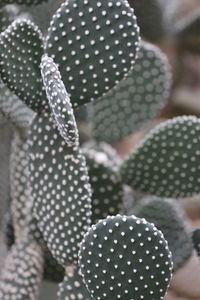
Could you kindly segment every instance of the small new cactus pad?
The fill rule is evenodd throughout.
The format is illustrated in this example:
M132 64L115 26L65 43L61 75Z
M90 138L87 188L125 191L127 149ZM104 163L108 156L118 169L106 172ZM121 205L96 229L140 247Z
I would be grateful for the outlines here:
M0 111L5 118L6 119L11 123L22 139L26 138L27 136L29 127L34 115L33 111L31 110L19 100L19 98L15 95L1 82L0 83Z
M40 284L42 279L43 265L42 252L40 247L36 242L31 242L26 241L19 244L13 247L9 253L4 265L0 279L0 299L5 300L33 300L37 299L39 291Z
M192 242L191 229L189 223L183 210L174 199L162 199L155 197L146 197L140 201L132 211L137 217L141 218L145 218L148 222L152 223L163 233L164 237L167 241L171 252L172 253L173 269L174 272L181 267L192 254L192 249L193 247Z
M92 223L95 224L99 220L105 218L109 215L115 215L120 212L122 207L123 197L123 187L121 179L115 167L112 162L108 158L104 152L90 149L84 149L83 152L85 156L92 190Z
M53 17L48 33L46 41L46 53L50 56L59 64L59 69L64 83L67 88L72 100L72 105L76 107L99 97L117 84L128 72L135 61L136 53L138 49L139 32L136 22L136 18L127 1L121 0L98 1L88 0L74 0L70 1L65 1L57 11Z
M30 5L37 5L45 1L48 1L46 0L0 0L0 8L2 5L11 4L24 4L29 6Z
M90 223L91 207L91 194L85 159L79 149L78 145L68 146L60 135L58 130L52 118L49 114L45 113L39 117L36 117L31 127L29 140L30 166L31 173L30 178L32 191L32 195L34 200L34 209L39 227L47 244L53 255L58 261L63 266L76 262L78 254L79 244Z
M80 273L80 271L78 267L70 267L66 272L66 274L63 281L59 286L58 295L58 300L73 300L77 299L84 300L92 300L92 298L86 287L82 277Z
M168 248L168 245L162 234L154 225L147 222L143 219L139 219L134 216L129 217L117 215L100 221L98 224L92 226L85 236L81 244L79 256L80 258L79 263L82 275L88 289L93 297L98 300L105 299L122 299L126 300L133 299L137 300L142 299L163 299L171 277L172 264L171 259L171 254Z
M78 130L77 128L73 111L69 96L61 79L61 77L57 67L54 63L52 59L45 55L44 55L42 59L41 68L42 77L49 102L51 108L59 130L61 135L68 145L78 144L79 140Z
M197 253L200 258L200 228L196 228L193 232L193 235L192 235L194 247L197 252Z
M116 88L106 94L104 98L91 104L90 115L91 120L92 134L95 139L99 141L105 141L110 143L117 142L129 135L145 122L154 117L165 103L169 95L171 84L171 74L169 65L166 57L157 47L143 41L138 56L134 69L130 72L127 77L118 84Z
M36 111L44 105L45 94L42 90L42 83L39 66L43 52L43 45L42 36L38 28L33 23L28 20L22 20L20 19L13 22L0 36L0 72L2 79L7 86L23 101L31 108Z
M134 9L137 19L138 25L140 28L140 32L142 37L149 41L153 42L157 42L164 38L167 32L166 31L166 26L165 21L164 12L159 0L127 0Z
M147 193L163 197L186 197L200 193L200 163L199 165L200 153L199 147L200 139L200 119L193 116L181 116L164 122L152 129L149 133L123 163L121 167L121 173L123 181L134 188Z
M94 140L91 140L83 144L83 147L84 151L90 151L90 150L94 151L101 152L109 162L110 166L112 163L112 166L118 171L120 163L121 165L121 160L115 149L110 145L104 142L98 142Z

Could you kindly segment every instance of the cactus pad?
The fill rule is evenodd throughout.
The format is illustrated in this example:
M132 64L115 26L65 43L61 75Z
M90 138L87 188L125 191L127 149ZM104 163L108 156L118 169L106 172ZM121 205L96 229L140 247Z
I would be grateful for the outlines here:
M119 215L114 217L108 217L107 219L99 221L98 225L93 225L84 238L81 244L80 255L80 259L79 263L83 277L88 289L93 297L98 300L103 299L133 299L137 300L142 299L163 299L170 280L172 267L171 256L168 246L161 232L157 230L155 226L147 222L143 219L140 219L133 216L128 217Z
M128 72L132 64L134 64L136 53L138 49L138 29L135 16L127 1L119 0L101 1L81 0L66 1L57 11L53 17L51 24L49 28L46 43L46 53L53 58L58 65L64 83L67 88L72 100L73 107L79 106L94 99L98 98L117 84Z
M83 152L85 156L92 190L92 223L95 224L99 220L105 218L109 215L115 215L119 213L122 207L123 195L123 187L121 179L118 174L115 167L112 162L110 162L105 152L90 149Z
M193 116L182 116L166 121L152 129L149 133L123 163L121 167L121 173L123 181L127 184L138 190L151 194L163 197L186 197L200 193L200 167L199 163L200 152L199 148L200 138L200 119Z
M68 145L77 144L79 140L78 131L76 124L72 107L69 96L67 93L58 70L52 59L45 55L44 55L42 59L41 68L42 75L45 88L47 93L47 97L59 130L61 135Z
M37 299L39 291L40 283L42 278L43 266L43 262L41 248L35 242L29 243L31 242L26 241L15 246L11 249L5 262L5 264L0 280L0 299L17 300L30 300Z
M13 22L0 36L0 66L1 64L0 72L2 79L7 86L23 101L31 108L36 111L45 105L43 102L45 98L45 94L42 90L42 83L39 66L43 52L43 43L41 34L38 28L31 22L27 20L22 20L20 19Z
M157 228L163 233L164 237L167 241L171 252L172 253L173 269L174 272L181 267L192 254L192 250L193 246L192 244L191 229L188 221L184 212L175 200L171 199L162 199L155 197L147 197L140 201L136 206L133 211L136 216L140 218L145 218L149 223L154 223Z
M169 95L171 84L171 74L169 65L165 56L157 47L143 41L134 68L128 75L126 79L122 80L115 89L107 93L104 98L91 104L91 112L92 134L95 139L99 141L105 141L110 143L117 142L129 135L145 122L154 117L165 103Z
M70 263L74 263L77 258L78 252L78 244L81 240L84 233L88 227L90 219L90 189L85 160L78 147L69 147L61 137L57 128L53 123L53 120L47 113L40 117L36 117L31 127L29 141L30 165L31 173L30 177L32 194L34 201L34 209L40 231L41 231L49 249L61 265L65 266Z
M62 283L60 284L59 285L58 296L58 300L72 300L77 299L92 300L91 296L86 287L80 274L80 272L78 268L76 267L71 267L70 270L67 270L66 274Z

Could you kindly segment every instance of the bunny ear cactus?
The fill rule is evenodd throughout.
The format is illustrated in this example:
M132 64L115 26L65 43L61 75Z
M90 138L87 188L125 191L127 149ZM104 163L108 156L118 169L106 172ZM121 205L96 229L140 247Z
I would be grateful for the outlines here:
M190 257L192 254L192 250L193 246L192 244L191 229L184 212L175 200L171 199L162 199L155 197L147 197L140 201L133 210L133 212L137 217L141 218L145 218L148 222L152 223L163 233L164 237L168 242L169 248L172 254L173 266L173 272L177 271Z
M17 300L36 300L39 293L39 289L42 278L43 265L42 252L40 247L37 243L33 242L26 241L14 246L9 253L5 263L5 266L0 279L0 299Z
M191 196L200 192L200 171L199 160L200 152L199 148L200 136L200 119L193 116L180 116L164 122L154 128L140 143L137 147L122 164L120 172L124 183L131 186L134 189L150 194L162 197L171 197L175 198L180 197L186 197Z
M121 0L100 1L82 0L65 1L53 17L48 33L46 41L46 53L53 58L58 65L64 83L67 88L72 100L72 105L75 107L91 101L98 98L117 84L128 72L135 61L135 57L138 49L139 33L134 13L127 1Z
M196 250L199 257L200 257L200 228L196 228L193 232L192 236L193 240L193 244L195 249Z
M118 84L116 88L109 92L101 101L97 101L91 104L89 108L89 114L91 122L92 132L94 139L101 141L105 141L110 143L114 143L122 140L140 127L143 123L156 116L156 115L165 104L170 94L171 80L171 71L167 59L163 53L155 46L143 41L133 70L129 73L127 77Z
M79 263L83 279L92 297L99 300L104 299L153 299L163 299L170 280L172 267L171 256L167 243L162 234L153 224L147 223L144 219L140 219L130 215L130 217L117 215L100 221L87 232L81 244L79 256Z
M105 218L109 215L116 215L120 211L122 207L123 197L123 185L120 177L115 167L112 162L103 151L98 151L90 149L83 149L87 164L92 192L92 223L96 223L100 219Z
M31 174L30 179L32 193L34 204L34 210L39 228L52 254L60 264L65 267L70 264L77 263L79 244L90 223L91 207L91 193L85 159L79 148L76 126L73 116L73 112L69 101L69 97L61 81L59 72L51 58L44 56L42 60L41 70L45 88L47 92L47 96L53 112L60 112L60 117L55 116L55 120L59 125L58 127L64 130L62 136L66 137L66 129L69 135L65 141L61 136L57 128L51 115L46 112L35 118L30 130L29 143L30 167ZM66 123L64 127L58 122L65 119ZM62 118L62 113L67 117Z
M72 300L77 299L92 300L92 298L86 287L84 283L78 267L71 267L71 268L67 270L66 274L63 281L59 286L58 295L58 300Z
M46 101L44 105L45 94L42 89L42 81L39 66L43 52L43 39L40 31L33 23L28 20L22 20L20 19L13 22L0 36L0 66L1 64L0 72L2 79L7 86L23 101L34 111L39 111L45 107Z

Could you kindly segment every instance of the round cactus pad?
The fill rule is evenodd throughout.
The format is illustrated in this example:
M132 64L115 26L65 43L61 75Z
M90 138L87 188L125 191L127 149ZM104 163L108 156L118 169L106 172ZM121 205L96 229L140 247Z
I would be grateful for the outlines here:
M73 106L79 106L92 100L98 98L117 84L128 72L135 61L136 53L138 49L139 32L133 10L129 5L127 1L121 0L98 1L88 0L73 0L64 2L53 17L51 24L49 28L46 43L46 53L53 58L58 65L63 80L71 97Z
M132 300L147 299L151 300L159 299L163 299L171 277L171 271L172 267L171 258L167 243L164 238L161 232L157 230L153 224L147 223L144 219L140 219L133 216L128 217L119 215L114 217L109 217L92 226L82 241L79 256L80 258L79 263L83 277L88 289L93 297L98 300L104 299L115 299Z
M131 186L135 189L151 194L163 197L186 197L200 193L200 151L199 147L200 139L200 119L193 116L181 116L164 122L154 128L141 142L138 146L123 163L121 167L121 173L123 180L126 184Z
M153 118L164 105L169 95L171 84L171 74L169 65L166 57L157 47L145 42L142 42L136 63L133 69L124 80L119 83L116 88L109 92L99 101L92 102L89 112L91 123L93 137L97 140L112 143L122 140L133 132L145 122Z

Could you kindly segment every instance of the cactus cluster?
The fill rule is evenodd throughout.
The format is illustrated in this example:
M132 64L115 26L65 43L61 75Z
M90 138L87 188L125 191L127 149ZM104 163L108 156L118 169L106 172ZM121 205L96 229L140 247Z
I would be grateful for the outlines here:
M5 231L8 253L0 278L0 299L5 300L38 300L41 282L45 280L58 284L57 300L93 299L156 300L164 298L173 275L192 255L192 236L195 248L199 250L198 231L193 234L185 216L176 203L177 199L163 199L167 197L185 197L199 192L199 119L193 116L179 117L165 122L153 129L129 155L126 159L119 158L116 151L110 144L119 142L136 131L143 124L157 115L169 97L172 80L171 71L167 58L158 47L140 39L138 23L141 28L141 36L145 37L146 25L139 14L147 7L146 1L108 0L67 0L62 3L42 0L2 0L0 4L0 99L0 133L3 138L7 135L6 145L8 150L7 157L0 144L0 208L6 205L6 218ZM81 132L77 126L76 113L83 106L90 113L89 124L92 129L92 139L84 145L80 144ZM139 201L133 210L124 213L127 189L130 196L136 191L162 197ZM52 13L50 25L45 19L41 29L33 21L32 12L43 7L48 7L47 20ZM155 1L149 6L151 11L160 4ZM24 6L29 13L23 19ZM158 16L157 10L148 20ZM44 10L38 17L46 18ZM11 3L16 5L4 6Z

